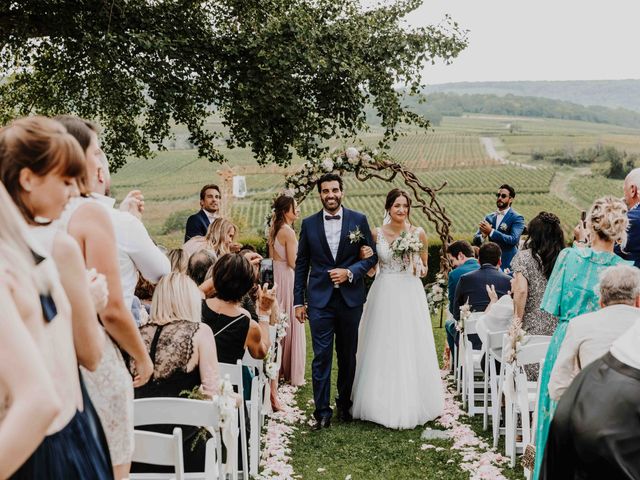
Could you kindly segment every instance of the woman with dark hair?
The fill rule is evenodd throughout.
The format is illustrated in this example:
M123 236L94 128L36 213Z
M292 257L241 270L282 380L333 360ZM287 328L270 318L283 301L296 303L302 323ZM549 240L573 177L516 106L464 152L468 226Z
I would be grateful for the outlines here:
M216 296L202 301L202 321L212 329L215 338L218 361L222 363L234 364L243 357L247 348L253 358L261 359L266 356L269 346L269 315L272 305L275 300L275 288L270 290L263 290L259 287L258 298L258 323L252 321L249 313L241 305L243 297L250 291L254 284L255 272L250 262L243 255L230 253L222 256L214 266L213 275L213 283Z
M542 211L528 223L528 237L524 244L524 248L517 253L511 263L514 278L512 288L514 303L514 315L523 320L523 329L532 335L552 335L557 325L557 318L539 308L550 276L560 251L565 247L565 241L559 218L555 214Z
M356 369L352 397L353 401L352 414L354 418L371 421L394 429L410 429L434 419L441 414L444 406L444 397L426 295L420 277L427 274L427 239L424 229L412 225L410 221L411 199L406 191L394 189L388 193L385 205L387 224L372 231L379 262L379 272L369 292L359 327ZM372 255L372 251L364 251L364 256Z
M298 217L299 211L295 200L292 195L282 194L274 201L268 247L270 256L273 260L275 283L279 285L277 298L281 311L289 316L289 325L283 343L283 353L281 367L281 372L285 380L295 386L304 385L306 350L305 325L294 320L293 295L295 267L298 245L296 235L292 225Z

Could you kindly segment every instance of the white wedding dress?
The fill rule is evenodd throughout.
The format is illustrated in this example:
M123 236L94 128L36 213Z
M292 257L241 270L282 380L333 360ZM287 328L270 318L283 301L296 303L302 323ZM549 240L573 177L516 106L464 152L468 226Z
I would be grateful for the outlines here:
M354 418L371 421L395 429L410 429L423 424L441 415L444 405L443 389L426 296L421 280L413 274L410 262L394 257L382 230L378 229L376 246L380 270L369 292L359 329L356 371L352 394L353 405L352 414Z

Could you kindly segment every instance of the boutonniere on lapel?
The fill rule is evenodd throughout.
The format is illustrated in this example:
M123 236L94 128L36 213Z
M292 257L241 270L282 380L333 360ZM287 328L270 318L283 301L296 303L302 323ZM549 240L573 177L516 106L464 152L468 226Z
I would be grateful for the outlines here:
M503 232L506 232L508 228L508 226L504 223L503 223L499 226L499 230Z
M359 228L360 227L356 227L353 231L349 231L348 237L351 244L356 244L361 242L365 239L362 233Z

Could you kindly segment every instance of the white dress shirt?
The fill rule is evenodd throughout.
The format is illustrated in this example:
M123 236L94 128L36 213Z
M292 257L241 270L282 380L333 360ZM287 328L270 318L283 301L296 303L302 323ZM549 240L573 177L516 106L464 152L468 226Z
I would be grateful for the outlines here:
M323 214L324 229L327 241L332 255L335 261L337 257L338 248L340 243L342 229L343 211L342 206L335 214L331 214L323 210L322 214ZM324 217L335 215L340 216L340 219L334 220L328 220Z
M491 231L489 237L491 237L491 235L495 230L499 230L499 227L507 213L509 212L510 208L509 206L508 208L503 211L498 210L496 214L496 218L495 229Z
M116 239L121 280L125 305L130 309L132 304L139 271L145 279L153 283L157 283L161 277L168 274L171 270L171 266L167 256L160 251L149 236L145 227L139 219L127 212L123 212L114 208L115 199L94 193L90 196L109 211L114 228Z
M615 340L625 333L640 320L640 309L624 304L614 304L600 310L575 317L570 322L550 378L548 388L551 399L558 401L577 373L593 361L599 358L609 350Z
M220 217L221 216L217 213L211 213L204 209L202 209L207 217L209 221L209 224L213 223L214 220Z

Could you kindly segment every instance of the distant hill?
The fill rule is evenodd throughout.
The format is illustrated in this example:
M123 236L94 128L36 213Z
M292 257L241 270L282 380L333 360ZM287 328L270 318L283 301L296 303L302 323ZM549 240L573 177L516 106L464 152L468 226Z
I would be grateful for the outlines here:
M640 112L640 80L631 79L627 80L566 81L522 81L500 82L467 82L430 85L424 90L425 94L436 92L448 92L462 94L492 94L501 96L509 94L521 96L541 97L571 102L586 106L597 105L615 108L624 108Z
M432 123L437 125L443 116L458 116L468 113L563 119L615 125L632 128L640 128L640 112L621 108L612 108L600 106L586 106L570 102L538 97L528 96L481 94L432 93L426 96L426 101L422 103L415 97L406 97L404 103L412 110L430 119Z

